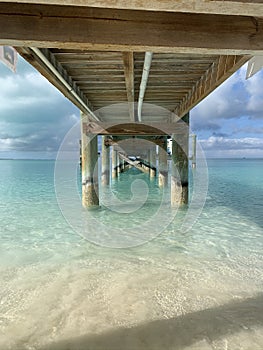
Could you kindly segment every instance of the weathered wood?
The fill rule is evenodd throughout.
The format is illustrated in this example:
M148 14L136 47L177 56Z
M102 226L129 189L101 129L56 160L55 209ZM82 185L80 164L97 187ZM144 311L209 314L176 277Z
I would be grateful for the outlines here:
M121 165L119 153L117 151L117 169L118 177L121 172Z
M153 56L150 74L147 85L147 89L143 102L159 105L182 116L189 105L192 106L201 100L210 91L227 77L249 57L235 56L218 56L210 55L206 56L196 55L158 53ZM107 52L87 51L63 49L49 49L47 57L51 63L55 62L54 66L58 67L62 75L70 79L73 89L77 87L80 95L84 100L88 97L89 103L92 102L93 110L118 103L132 100L131 77L128 83L128 99L126 85L128 77L128 72L125 77L123 63L123 52ZM28 48L18 48L22 55L48 78L50 82L56 86L80 108L82 107L68 89L67 90L40 60L36 57L31 55L32 51ZM143 54L125 52L125 56L130 63L133 55L134 68L134 99L138 98L141 75L143 67ZM115 122L121 119L127 121L132 119L128 107L133 106L133 102L128 102L125 114L121 115L117 110L115 115L108 118L108 111L101 115L95 114L102 120L111 120ZM69 51L77 57L79 55L84 67L75 65L70 66L61 64L59 57L64 54L67 56ZM146 114L144 104L144 120L156 120L150 118L153 112ZM111 56L116 57L117 66L108 62ZM98 65L92 56L99 58L102 54ZM164 116L155 121L166 120ZM215 72L217 64L220 68ZM138 66L138 57L141 62ZM84 59L86 53L88 59ZM211 70L216 73L210 74Z
M143 158L140 158L141 164L141 166L146 170L144 171L148 174L150 174L150 163L149 156L150 150L145 150L145 156L144 154Z
M133 52L124 52L123 55L123 59L124 69L126 88L127 96L129 111L130 116L130 120L135 123L134 104L134 63Z
M84 132L105 135L149 135L166 135L186 133L188 131L185 123L179 120L178 122L174 123L149 123L145 124L141 123L124 123L112 125L112 123L103 123L91 122L85 123L83 127Z
M102 8L122 9L162 11L174 12L197 13L219 14L238 15L258 16L262 11L262 0L183 0L179 1L169 0L164 1L154 0L131 0L127 1L119 0L84 0L18 0L2 0L1 2L37 4L42 4L68 6L82 6Z
M149 159L151 167L150 170L150 178L154 178L156 175L156 147L155 147L150 150L150 159Z
M159 187L162 187L167 186L168 182L168 166L167 162L168 158L167 155L167 139L165 136L163 139L163 147L158 146L158 160L159 174L158 179Z
M110 148L108 144L107 143L107 138L106 136L102 136L101 155L101 183L104 185L109 185L110 181Z
M194 15L181 13L146 12L142 11L114 11L110 9L96 9L77 7L68 8L64 7L36 5L30 7L26 5L4 3L0 1L0 41L3 36L11 34L11 39L23 35L28 40L31 35L40 38L44 46L56 39L56 46L62 45L63 49L56 48L42 51L48 53L46 56L51 62L71 84L73 91L77 91L84 101L89 101L95 109L128 100L129 108L138 97L141 73L143 68L143 52L131 52L132 45L138 45L139 51L143 51L152 43L156 49L167 53L155 53L153 59L144 102L154 103L170 110L181 116L198 103L244 63L251 56L216 56L211 54L213 50L210 45L214 45L215 52L236 52L236 45L245 42L244 50L250 50L252 44L261 51L262 39L262 19L258 18L222 16ZM29 48L19 47L19 52L69 98L83 111L85 111L69 90L65 88ZM108 112L102 113L101 120L117 122L131 120L135 113L130 109L129 113L116 112L115 116L108 117ZM97 43L105 50L112 50L114 42L118 44L117 50L121 51L124 44L126 52L101 52L95 51ZM169 121L168 117L160 115L159 117L144 113L144 120ZM172 129L161 133L147 127L150 131L160 135L169 135L182 131ZM130 128L123 127L115 130L117 134L132 134ZM92 51L83 51L82 44L88 44ZM139 128L134 135L148 135ZM209 50L203 51L199 44L209 46ZM193 54L196 48L199 53L205 52L206 56ZM66 37L68 28L70 28L70 42ZM140 27L145 36L136 32ZM64 24L72 21L72 27ZM163 123L157 128L163 130ZM37 43L30 41L30 46ZM72 45L77 49L68 48ZM192 54L181 53L185 51ZM5 22L1 22L2 16ZM14 23L18 23L17 29ZM112 134L107 130L106 134Z
M117 152L114 148L113 146L112 149L112 155L111 153L112 159L112 178L114 179L118 177L118 171L117 167L118 169L117 160L118 162Z
M152 149L156 146L165 147L166 142L163 137L164 136L146 136L148 137L142 136L132 136L128 135L126 136L120 135L122 136L114 136L110 139L107 140L107 144L113 146L121 153L123 153L123 148L125 148L125 152L131 154L135 155L135 153L139 154L144 153L147 149ZM142 146L142 142L143 140L147 141L143 143L143 148ZM123 146L122 142L125 142L125 145ZM155 158L154 165L156 162L156 156ZM121 145L120 149L117 145ZM133 147L135 143L136 147Z
M177 207L188 203L188 147L189 135L185 134L186 135L178 135L173 137L172 142L172 153L171 176L171 207ZM189 113L183 118L185 123L189 124Z
M146 16L144 11L118 10L93 8L18 4L0 2L0 45L8 44L14 46L25 46L67 48L118 51L138 51L196 53L249 54L258 54L263 52L263 36L262 25L263 19L246 16L235 16L177 13L148 11Z
M125 171L125 163L124 158L123 160L120 156L120 171L123 172Z
M98 177L98 151L97 136L92 134L86 134L83 130L81 134L82 138L81 146L82 156L82 164L81 162L82 170L82 205L86 208L93 208L99 206ZM82 120L87 117L82 114Z

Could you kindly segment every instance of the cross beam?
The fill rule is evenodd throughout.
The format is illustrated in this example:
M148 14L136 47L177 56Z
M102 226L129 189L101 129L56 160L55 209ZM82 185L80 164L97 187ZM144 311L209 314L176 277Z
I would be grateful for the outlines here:
M232 55L249 54L254 55L263 53L263 18L244 16L219 15L147 11L147 17L144 11L118 10L80 7L7 3L0 2L0 45L48 47L97 50L134 51L147 52L145 51L159 52L211 54L209 53Z
M32 4L43 4L67 6L82 6L100 8L125 9L137 10L177 12L192 13L221 14L251 16L258 16L262 11L262 1L258 0L183 0L178 1L172 0L167 0L163 1L157 0L131 0L127 1L119 0L87 0L83 1L79 0L8 0L3 0L0 2L18 3L16 2Z

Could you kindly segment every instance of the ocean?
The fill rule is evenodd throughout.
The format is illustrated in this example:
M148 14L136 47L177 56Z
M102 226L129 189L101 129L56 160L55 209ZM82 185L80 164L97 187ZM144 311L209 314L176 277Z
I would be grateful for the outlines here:
M96 211L89 212L94 223L92 230L88 227L84 235L79 230L84 228L74 226L58 203L56 197L59 193L54 184L55 161L19 160L0 160L0 167L0 322L0 350L143 350L180 349L221 350L263 350L263 159L208 159L208 192L203 193L206 200L202 210L194 219L190 227L184 228L185 218L189 211L187 207L173 211L169 209L169 193L159 189L155 180L150 181L147 175L133 169L121 174L119 180L113 181L111 189L101 188L102 206ZM162 220L166 211L169 221Z

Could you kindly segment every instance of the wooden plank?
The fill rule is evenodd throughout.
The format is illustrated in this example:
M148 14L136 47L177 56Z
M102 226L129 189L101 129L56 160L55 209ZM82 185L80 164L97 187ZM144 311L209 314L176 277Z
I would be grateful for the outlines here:
M126 87L127 97L129 110L130 120L135 123L134 102L134 61L133 52L123 52L123 58L124 70Z
M188 126L184 123L180 121L173 123L169 123L164 121L163 123L155 123L153 122L145 124L141 123L119 123L114 125L113 123L103 123L91 122L83 124L83 132L88 133L104 135L143 135L141 136L148 135L163 135L180 134L184 134L188 132Z
M198 67L194 65L181 64L180 66L178 65L162 65L155 67L154 63L153 62L153 67L151 70L151 74L157 75L160 74L160 75L170 73L168 72L175 73L183 73L187 72L190 74L199 74L197 73L203 74L203 73L207 68L209 65L210 64L203 65ZM211 64L213 61L210 62L210 63Z
M127 97L125 86L122 87L120 86L108 84L105 84L103 89L103 86L102 89L97 86L94 86L92 90L89 89L85 89L85 86L83 86L83 91L88 91L90 96L96 96L98 91L100 92L100 95L110 95L114 96L116 95L125 96Z
M79 83L84 83L87 81L93 83L104 83L109 81L109 79L108 75L103 74L85 75L81 75L81 72L79 72L78 75L74 75L74 79L75 81L79 81ZM122 82L123 76L123 74L115 74L110 76L110 80L111 82L115 81L118 82Z
M183 0L179 1L169 0L162 1L158 0L130 0L128 1L118 0L73 0L3 0L0 2L5 2L16 3L16 2L32 4L45 4L67 6L82 6L102 8L122 9L162 11L174 12L195 13L220 14L257 16L263 12L262 7L262 0Z
M173 90L180 91L180 89L183 89L191 87L195 82L196 81L190 82L180 82L180 80L177 84L173 82L174 83L158 83L158 80L154 85L152 84L148 86L148 93L155 92L159 92L164 93L168 92L174 93Z
M209 54L213 53L228 54L263 54L263 19L257 18L220 15L189 14L185 13L150 12L138 11L104 9L76 7L69 7L0 3L0 44L4 45L67 48L118 51L133 51L172 52Z
M192 88L184 97L182 101L178 107L173 112L180 117L184 115L198 103L203 99L212 91L224 81L228 78L250 58L246 56L220 56L218 60L212 65L205 75L200 78Z
M117 52L113 51L103 52L104 51L91 50L85 51L78 49L66 49L62 50L58 48L54 48L53 47L52 52L55 55L59 54L68 55L73 55L77 53L85 55L100 55L100 57L116 57L121 58L121 54ZM0 2L1 4L1 0Z

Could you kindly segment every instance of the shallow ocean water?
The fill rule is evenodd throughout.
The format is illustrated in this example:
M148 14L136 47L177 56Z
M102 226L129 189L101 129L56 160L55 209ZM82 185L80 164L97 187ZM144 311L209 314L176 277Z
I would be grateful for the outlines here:
M188 208L177 211L171 223L156 237L139 246L122 249L115 249L93 244L76 233L64 218L57 204L54 188L54 161L1 160L0 205L0 349L7 350L39 349L44 350L117 349L232 349L263 349L263 160L257 159L208 160L209 186L203 211L191 229L184 233L180 228ZM109 190L101 190L105 205L92 215L109 227L109 233L121 228L123 232L130 227L138 227L150 216L157 212L162 194L155 182L133 170L120 175L120 179L112 184L112 193L116 194L119 200L126 201L132 197L130 188L134 180L144 181L150 187L146 203L139 212L134 211L142 203L133 202L124 213L111 211L107 206L119 204L107 202Z

